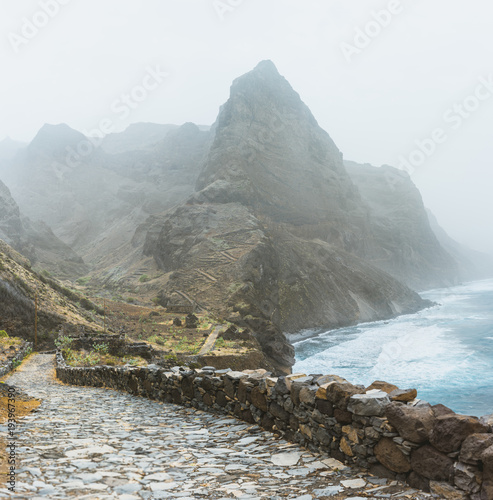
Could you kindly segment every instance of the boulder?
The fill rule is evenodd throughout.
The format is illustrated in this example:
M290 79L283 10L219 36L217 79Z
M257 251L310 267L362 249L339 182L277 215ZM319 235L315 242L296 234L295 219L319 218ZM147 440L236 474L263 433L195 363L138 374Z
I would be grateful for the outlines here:
M434 413L435 417L436 417L455 414L455 412L449 408L442 404L438 404L431 407Z
M365 389L365 393L366 392L373 390L379 390L385 392L389 394L394 391L399 389L398 387L392 384L382 381L374 381L369 387Z
M286 376L285 379L286 384L289 389L290 389L293 382L295 381L299 381L303 383L311 383L312 379L312 377L307 377L306 374L299 373L297 374L291 374Z
M197 328L199 321L198 317L193 314L194 313L190 313L186 316L185 320L185 324L186 328L190 328L193 329Z
M277 379L277 381L275 385L275 392L279 395L285 395L289 393L290 392L291 382L288 383L285 376L282 376Z
M374 448L375 457L379 460L380 463L390 470L397 473L408 473L411 469L411 465L409 460L396 445L391 438L382 438Z
M471 435L477 433L487 433L489 429L486 425L482 424L477 417L453 414L447 414L438 417L434 425L430 438L431 444L440 451L447 453L458 451L466 438Z
M436 481L449 481L452 476L454 463L453 460L443 453L439 451L429 444L414 450L411 456L411 465L413 470L420 475L428 479Z
M423 443L428 440L434 425L436 419L432 410L429 406L413 407L408 406L397 403L393 403L386 407L385 414L390 424L396 429L400 436L409 441L416 443Z
M389 396L392 401L403 402L407 402L412 401L417 398L417 390L415 389L409 389L403 390L397 389L388 394L390 395Z
M488 448L493 445L493 434L489 433L483 433L481 434L472 434L465 439L462 445L460 455L460 461L466 464L477 465L483 452Z
M390 404L390 400L386 392L375 390L373 390L365 394L356 394L350 397L347 410L359 416L383 416L385 413L385 408Z
M302 387L304 387L304 384L302 383L293 382L291 386L291 399L294 405L298 406L300 403L299 394L301 390Z
M330 382L319 387L315 398L320 399L327 400L337 407L342 410L346 410L350 397L356 394L362 394L364 390L346 382Z
M314 405L316 400L317 387L315 386L303 386L300 391L299 394L299 398L300 402L306 405Z
M331 382L350 383L345 379L336 375L323 375L319 377L318 377L315 382L318 386L322 386Z
M249 396L251 403L257 408L264 412L268 412L268 405L267 400L265 394L263 394L258 386L257 386L252 389L252 390Z

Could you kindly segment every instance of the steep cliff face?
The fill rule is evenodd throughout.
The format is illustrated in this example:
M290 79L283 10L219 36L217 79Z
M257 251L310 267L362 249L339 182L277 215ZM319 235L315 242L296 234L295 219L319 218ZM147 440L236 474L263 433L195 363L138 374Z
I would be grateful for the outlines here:
M420 290L457 284L462 278L457 261L442 247L430 226L427 213L420 193L407 173L389 166L375 167L367 164L362 165L346 161L345 166L353 182L358 188L364 202L368 207L367 225L371 237L355 253L414 289Z
M475 280L493 277L493 256L473 250L451 238L439 224L433 213L427 209L427 214L431 228L438 240L440 244L454 260L458 263L461 279L466 280Z
M212 202L238 201L270 217L275 221L296 225L315 224L330 219L347 218L345 214L358 209L358 195L343 166L342 155L328 134L319 127L311 112L285 79L280 75L272 62L264 61L251 72L237 79L232 85L230 98L221 110L215 126L215 138L197 184L202 199Z
M45 269L61 277L77 277L86 273L87 269L81 257L56 237L48 226L41 221L35 222L26 217L22 216L18 206L7 187L0 180L0 239L28 258L34 266L40 269Z
M340 153L330 138L317 124L309 110L271 62L263 62L253 71L236 80L232 86L230 99L222 108L214 128L215 136L197 183L197 191L188 201L164 216L148 234L144 249L145 255L151 255L168 277L162 293L164 297L180 292L240 324L246 324L254 330L270 362L278 371L288 371L293 361L293 351L281 333L319 326L333 327L386 318L418 310L427 305L417 294L387 274L361 259L357 254L371 238L371 228L368 223L368 208L345 170Z

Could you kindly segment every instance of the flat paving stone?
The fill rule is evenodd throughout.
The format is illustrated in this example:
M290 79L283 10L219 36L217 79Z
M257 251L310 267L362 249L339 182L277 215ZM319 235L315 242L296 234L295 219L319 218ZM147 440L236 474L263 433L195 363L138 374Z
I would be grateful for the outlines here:
M16 433L19 464L15 495L0 487L0 498L41 499L105 499L138 500L146 499L281 500L300 500L373 498L369 490L383 483L361 470L351 468L327 456L310 452L259 428L229 417L219 416L180 406L153 401L108 389L64 385L54 378L54 355L33 355L7 379L8 383L43 401L36 412L20 420ZM377 493L393 498L405 492L413 499L425 499L431 496L420 492L410 493L406 485L393 483L383 484L384 489ZM242 378L232 371L229 376Z

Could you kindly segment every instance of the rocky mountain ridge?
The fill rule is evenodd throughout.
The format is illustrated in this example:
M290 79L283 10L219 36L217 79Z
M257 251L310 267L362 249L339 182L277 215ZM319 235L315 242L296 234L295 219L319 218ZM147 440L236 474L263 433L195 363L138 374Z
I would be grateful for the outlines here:
M209 131L190 123L182 126L139 124L124 133L108 135L100 147L66 125L45 126L31 144L0 168L21 208L28 216L35 214L50 224L58 237L84 257L96 282L113 290L125 291L149 299L158 295L162 305L193 302L255 332L275 371L288 372L293 361L293 351L282 333L317 327L332 328L414 312L429 305L408 287L418 289L447 286L463 278L463 267L443 248L431 228L419 192L407 175L390 167L377 168L346 162L331 137L321 129L310 110L270 61L263 61L253 70L234 81L229 99L221 108L215 124Z
M17 204L12 197L9 190L1 180L0 182L0 239L28 258L35 267L41 270L45 270L62 278L75 277L85 274L88 270L81 257L54 235L51 229L42 221L34 221L22 215Z

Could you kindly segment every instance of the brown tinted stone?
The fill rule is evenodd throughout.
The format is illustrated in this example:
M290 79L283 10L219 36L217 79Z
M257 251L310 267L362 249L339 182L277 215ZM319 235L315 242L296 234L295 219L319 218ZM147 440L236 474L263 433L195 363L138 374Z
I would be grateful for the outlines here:
M409 475L407 479L408 484L413 488L427 492L431 491L430 490L430 483L429 479L423 477L414 471L412 471Z
M446 500L468 500L468 497L465 492L459 491L449 484L442 482L430 481L430 490L433 495Z
M194 397L194 394L193 379L189 377L184 377L181 382L181 384L183 395L191 399Z
M396 473L395 473L391 471L381 464L377 463L378 464L372 464L369 469L370 474L374 475L375 476L384 478L393 479L392 480L396 478Z
M383 438L374 448L374 454L381 464L391 471L398 473L408 473L411 469L411 465L408 459L390 438Z
M393 391L398 390L400 389L396 386L392 384L382 381L374 381L370 386L365 389L365 391L374 390L380 390L389 394Z
M400 436L409 441L416 443L423 443L428 440L434 425L436 419L431 408L426 406L418 407L411 407L397 403L393 403L386 408L386 416L390 424L396 429Z
M325 400L316 400L316 407L320 413L329 417L333 417L334 411L333 407L331 403Z
M390 393L389 392L389 396L392 401L405 402L413 401L417 396L417 390L415 389L408 389L406 390L395 390Z
M224 391L229 398L234 399L235 397L235 391L234 382L230 379L226 377L224 379Z
M313 405L315 402L317 390L316 386L305 386L303 387L302 387L299 393L299 398L300 402L305 404L306 405Z
M259 387L254 387L251 392L250 395L250 400L251 402L254 406L262 411L267 412L268 408L267 400L265 394L261 393Z
M350 445L348 441L345 437L342 437L340 441L340 448L342 452L346 455L351 457L354 455Z
M292 383L291 388L291 399L294 404L294 405L298 406L300 403L299 394L304 384L300 383L297 383L296 381Z
M437 417L447 415L455 414L455 412L449 408L442 404L438 404L431 407L434 413L435 417Z
M493 434L489 433L484 433L480 434L473 434L467 437L462 444L460 456L460 461L467 464L476 465L479 463L482 453L488 448L493 445Z
M249 382L244 379L241 379L239 383L237 394L238 399L241 403L245 403L247 400L249 391L250 391L253 386L253 384Z
M350 397L356 394L363 394L365 391L349 383L334 382L327 385L326 388L326 398L321 398L328 400L335 406L342 410L346 410L349 402ZM326 386L323 386L319 389L321 389ZM318 398L318 392L317 395Z
M430 436L430 441L433 446L444 453L450 453L459 450L464 440L469 436L476 433L484 433L488 432L488 428L480 422L478 418L469 416L453 414L447 414L437 418Z
M334 410L334 416L338 422L339 423L344 425L353 423L352 422L352 417L354 416L350 412L336 408Z
M173 389L171 395L172 393L172 399L175 404L181 404L182 402L182 397L181 393L177 389Z
M437 481L449 481L452 475L454 462L446 455L437 450L430 445L426 445L414 451L411 456L411 465L413 470L422 476L429 479Z
M228 401L226 396L224 392L222 391L218 391L216 397L216 402L219 406L224 407L227 405Z
M263 427L265 429L271 431L274 426L274 419L267 414L265 414L262 418L261 423L261 427Z

